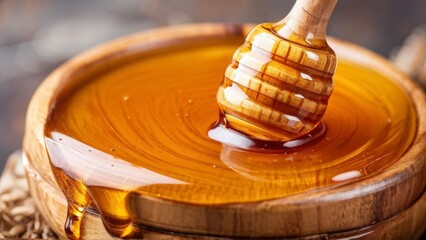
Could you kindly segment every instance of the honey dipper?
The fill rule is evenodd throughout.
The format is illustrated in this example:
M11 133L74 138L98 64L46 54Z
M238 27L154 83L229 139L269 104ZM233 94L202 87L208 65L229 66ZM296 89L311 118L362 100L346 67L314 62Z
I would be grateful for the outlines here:
M251 30L246 39L245 43L234 53L233 60L226 70L224 79L218 90L217 99L220 110L219 123L255 139L270 141L288 141L302 136L308 133L318 125L325 112L333 87L332 77L336 67L336 57L333 51L328 45L325 38L327 25L337 0L298 0L286 18L275 24L267 23L258 25Z

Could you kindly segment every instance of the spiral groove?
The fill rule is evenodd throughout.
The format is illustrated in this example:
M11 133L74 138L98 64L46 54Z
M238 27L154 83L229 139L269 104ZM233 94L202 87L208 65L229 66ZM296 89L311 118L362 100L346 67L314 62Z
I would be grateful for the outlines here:
M336 57L329 47L318 48L305 46L286 40L271 32L271 27L267 23L255 27L246 38L246 42L233 54L233 61L226 70L224 79L217 93L217 100L222 113L224 124L236 130L258 139L267 140L287 141L303 135L315 128L326 111L328 100L331 94L333 86L332 76L336 67Z

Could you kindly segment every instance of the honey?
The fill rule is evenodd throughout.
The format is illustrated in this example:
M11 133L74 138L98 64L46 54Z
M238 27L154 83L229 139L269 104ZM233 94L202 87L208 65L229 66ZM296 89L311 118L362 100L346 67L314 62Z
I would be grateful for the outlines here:
M81 220L87 208L93 208L101 214L105 227L114 237L131 238L141 237L128 200L134 195L142 195L153 198L191 204L210 204L245 203L285 197L305 192L337 187L376 175L397 161L410 146L415 136L416 124L416 113L410 98L402 88L375 70L343 60L338 63L334 89L327 110L319 127L308 135L289 142L281 143L254 140L216 124L218 113L216 92L226 67L234 51L243 41L242 37L223 37L208 41L201 40L176 47L165 47L123 65L111 66L109 70L64 94L53 106L46 124L45 139L54 175L68 202L68 217L64 227L69 238L79 238Z

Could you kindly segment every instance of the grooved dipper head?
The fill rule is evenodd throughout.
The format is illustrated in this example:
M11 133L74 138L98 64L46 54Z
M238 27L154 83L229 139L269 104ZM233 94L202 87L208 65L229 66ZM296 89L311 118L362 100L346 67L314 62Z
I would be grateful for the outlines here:
M318 125L326 110L327 104L333 88L333 82L332 77L336 67L336 56L323 38L318 38L313 34L303 37L291 29L291 21L284 20L276 24L261 24L255 27L248 35L244 44L234 54L232 63L227 68L221 85L218 90L217 99L220 110L220 123L226 126L256 139L272 141L288 141L302 136L308 133Z

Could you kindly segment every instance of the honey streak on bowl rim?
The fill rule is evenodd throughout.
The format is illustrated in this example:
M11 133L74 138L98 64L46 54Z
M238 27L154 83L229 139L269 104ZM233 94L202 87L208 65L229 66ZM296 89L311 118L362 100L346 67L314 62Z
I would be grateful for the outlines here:
M424 187L424 176L414 183L405 183L409 177L424 173L424 166L415 161L424 149L424 144L421 140L425 130L424 94L401 74L391 68L386 61L362 49L346 43L339 43L334 46L337 40L333 40L333 47L340 57L348 58L352 62L369 65L386 75L391 76L408 91L413 90L412 97L421 99L416 101L419 127L416 138L412 146L400 161L389 167L387 171L368 179L358 182L356 188L352 186L344 186L324 192L311 193L300 196L291 196L284 199L267 200L259 203L245 204L226 204L218 207L224 216L225 220L236 214L242 218L247 217L249 222L257 222L249 216L255 214L267 217L276 217L280 219L279 215L288 220L295 217L296 210L305 214L305 211L312 211L313 216L321 214L317 211L335 211L341 208L344 212L345 205L351 198L356 198L354 208L362 209L362 205L375 199L375 193L381 195L381 200L386 203L391 196L384 193L387 186L399 186L403 189L411 188L406 202L387 202L395 208L390 212L377 217L373 215L374 221L382 220L409 206L417 197ZM44 85L49 85L55 89L48 98L49 101L56 100L61 88L60 83L75 76L75 72L83 68L90 71L94 64L104 64L112 58L123 55L117 58L127 59L132 58L129 50L149 46L138 43L142 41L154 43L157 41L146 36L150 34L141 34L143 35L128 38L94 50L68 63L53 74L41 88L48 88ZM231 33L238 34L242 30L237 26L205 25L174 28L174 36L170 37L168 30L159 30L155 32L165 44L176 38L218 36ZM202 213L209 209L214 218L215 206L200 206L181 203L170 204L165 200L149 197L139 196L134 201L148 203L147 207L141 210L141 214L152 215L151 209L162 208L161 212L182 212ZM195 221L191 227L178 226L179 219L172 220L160 217L154 222L149 219L140 219L136 222L166 229L198 233L219 234L229 235L229 233L224 233L219 229L203 229ZM342 230L325 220L323 226L314 226L310 229L305 229L307 233L325 232ZM404 177L383 183L379 183L381 179L400 173L401 169L396 166L402 163L413 166L402 170L407 173ZM272 224L270 230L266 229L262 236L269 236L291 234L291 230L280 230ZM30 147L27 136L25 149L30 162L34 162L34 154ZM47 113L51 105L43 102L41 119L45 119ZM40 127L30 129L37 132L37 141L44 147ZM358 227L366 223L359 220L348 223L350 227ZM262 230L254 226L255 230L248 232L250 234L259 234ZM244 237L244 228L236 229L237 234ZM53 184L50 174L45 172L47 177ZM184 32L189 30L194 31L192 35ZM200 29L208 29L212 32L206 31L201 33ZM29 114L34 111L31 106ZM294 207L298 205L304 203L301 207ZM46 152L42 153L46 158ZM371 212L371 208L366 213Z

